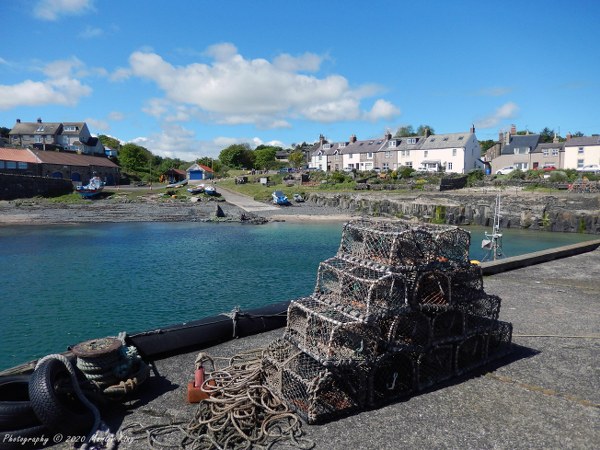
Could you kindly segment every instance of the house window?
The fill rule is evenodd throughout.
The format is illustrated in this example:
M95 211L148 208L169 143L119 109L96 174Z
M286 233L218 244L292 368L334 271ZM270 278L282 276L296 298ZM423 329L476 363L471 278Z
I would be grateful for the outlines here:
M339 144L339 148L344 148L346 147L346 143L344 142Z
M457 154L457 149L453 149L452 152L452 156L456 156Z
M390 151L386 151L384 155L386 157L384 158L389 158L391 157L391 153Z
M514 154L528 154L529 152L529 148L523 148L515 147L514 150Z
M350 160L351 159L353 158L353 154L349 154L348 156Z
M404 164L408 167L411 167L412 169L413 163L411 161L409 161Z
M340 159L340 155L338 154L335 155L335 160L339 160Z
M37 132L43 132L44 130L44 126L41 126L37 128L36 131Z
M461 136L457 139L459 140L463 140L464 136Z
M389 170L389 164L387 163L383 163L383 170L385 171Z
M324 170L322 168L322 164L319 164L318 167L319 170Z
M318 161L321 161L322 160L322 156L320 154L318 157Z
M449 138L445 137L444 136L443 141L448 141L448 139Z
M373 158L373 154L372 152L368 152L367 155L367 159L371 159Z
M544 157L548 157L549 155L549 149L543 149L543 155Z
M388 147L392 148L396 148L397 144L397 141L395 140L390 140L388 143Z
M584 147L579 147L578 150L578 154L583 154L584 152Z
M408 144L415 144L417 142L416 138L409 138L407 141Z
M19 162L17 163L18 165L18 169L26 170L28 167L28 163L24 162Z
M16 162L12 161L7 161L6 164L6 169L16 169L17 167Z
M578 159L577 162L577 168L582 168L584 165L584 159Z
M447 165L447 170L452 170L453 167L453 163L452 162L448 162Z
M515 163L515 167L520 170L528 170L528 163L526 162L522 163Z
M424 156L425 158L428 157L428 152L426 149L424 152Z
M64 129L64 131L68 132L72 132L76 131L76 127L74 126L65 126Z
M4 161L0 161L0 169L1 169L5 168L5 164Z
M552 156L558 156L559 154L559 149L553 148L552 151Z

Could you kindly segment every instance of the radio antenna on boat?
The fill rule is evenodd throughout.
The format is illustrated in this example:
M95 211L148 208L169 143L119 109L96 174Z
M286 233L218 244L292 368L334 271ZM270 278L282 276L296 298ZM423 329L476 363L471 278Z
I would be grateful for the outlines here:
M483 262L489 259L494 260L504 257L502 246L502 238L503 236L500 229L500 221L501 217L500 212L501 203L500 194L498 194L496 198L492 233L485 232L485 239L482 240L482 249L486 249L486 253L483 258Z

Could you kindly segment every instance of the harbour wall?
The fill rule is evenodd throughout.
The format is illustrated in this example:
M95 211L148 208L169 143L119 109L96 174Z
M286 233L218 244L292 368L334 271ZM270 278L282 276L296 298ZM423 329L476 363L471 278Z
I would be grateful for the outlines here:
M21 198L29 198L37 196L51 197L67 194L73 191L73 186L71 180L57 178L41 177L29 175L8 174L0 173L0 200L11 200Z
M427 193L399 196L381 194L343 193L339 194L323 193L312 193L306 199L318 205L347 210L353 213L377 216L413 219L435 223L455 225L477 225L488 227L493 224L496 198L496 193L469 194L447 193ZM543 195L527 193L503 193L501 199L501 227L561 232L573 232L587 234L600 234L600 196L587 194Z

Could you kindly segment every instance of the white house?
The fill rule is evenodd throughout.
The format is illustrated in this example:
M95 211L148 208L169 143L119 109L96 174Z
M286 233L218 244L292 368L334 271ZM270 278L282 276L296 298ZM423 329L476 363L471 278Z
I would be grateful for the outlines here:
M589 136L569 138L567 135L567 140L564 144L564 168L571 169L575 169L594 164L600 165L600 136Z
M474 169L481 169L483 165L480 160L481 149L473 127L469 132L441 134L427 136L417 149L414 150L412 156L413 166L419 170L430 171L436 171L442 168L448 173L467 173Z

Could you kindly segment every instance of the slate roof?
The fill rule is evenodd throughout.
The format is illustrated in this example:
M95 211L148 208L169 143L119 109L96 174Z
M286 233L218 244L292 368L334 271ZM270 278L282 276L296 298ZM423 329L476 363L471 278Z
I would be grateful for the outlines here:
M539 139L539 134L531 134L529 135L511 135L509 144L502 147L501 154L503 155L514 154L514 148L525 148L529 147L533 151L537 146Z
M549 149L558 149L560 153L561 152L564 151L564 142L561 142L557 143L540 143L536 146L537 147L530 152L533 153L543 153L541 152L545 149L551 150Z
M66 135L79 135L82 130L85 126L85 122L65 122L61 125L63 125L63 130L61 134ZM75 130L70 131L66 129L68 128L66 127L75 127Z
M385 146L380 151L400 151L420 149L422 144L425 140L425 136L412 136L408 137L404 137L392 138L386 142ZM396 142L396 147L390 147L390 142L394 141ZM413 144L413 139L415 141Z
M62 127L62 123L32 122L17 122L14 127L10 130L9 135L51 135L60 134Z
M419 149L426 150L430 150L444 148L450 148L465 147L473 133L469 132L465 132L461 133L451 133L434 135L428 136Z
M580 146L589 146L600 145L600 136L584 136L582 137L574 137L568 140L564 143L565 147Z

